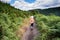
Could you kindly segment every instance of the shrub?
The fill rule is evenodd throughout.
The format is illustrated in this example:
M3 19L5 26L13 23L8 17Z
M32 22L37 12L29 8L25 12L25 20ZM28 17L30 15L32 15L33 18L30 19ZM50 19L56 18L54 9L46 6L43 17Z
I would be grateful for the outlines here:
M41 36L38 36L36 40L53 40L53 38L60 37L60 24L59 26L60 22L60 17L58 16L52 15L48 16L37 14L39 15L35 15L36 19L37 27L40 33L39 35ZM56 40L58 40L57 38Z

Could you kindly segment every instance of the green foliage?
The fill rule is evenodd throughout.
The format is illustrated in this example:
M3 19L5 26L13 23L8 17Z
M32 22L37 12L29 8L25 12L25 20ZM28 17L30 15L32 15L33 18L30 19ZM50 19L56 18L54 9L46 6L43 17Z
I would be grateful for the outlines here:
M18 40L18 37L16 35L16 30L17 30L19 25L21 24L22 20L22 18L20 17L16 18L18 17L11 18L13 17L9 15L4 13L0 13L0 26L2 27L1 31L2 29L2 40ZM14 15L13 14L13 16L14 16Z
M56 37L56 38L51 39L53 40L60 40L60 38Z
M60 37L60 17L59 16L51 15L50 16L41 15L41 14L35 15L36 18L36 22L37 22L37 27L40 33L40 36L39 37L38 36L36 40L54 40L55 39L56 40L60 39L56 37ZM53 39L53 38L55 38ZM56 38L57 38L57 39Z

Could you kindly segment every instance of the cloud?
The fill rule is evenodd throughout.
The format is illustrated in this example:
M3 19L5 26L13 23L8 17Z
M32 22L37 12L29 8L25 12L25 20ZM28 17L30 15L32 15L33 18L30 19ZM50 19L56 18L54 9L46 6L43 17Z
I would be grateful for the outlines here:
M45 9L57 7L60 7L60 0L37 0L33 3L28 3L23 0L17 0L17 2L16 0L14 4L11 4L11 6L13 6L18 9L27 11L27 10L40 9Z
M12 0L0 0L1 1L5 3L8 3Z

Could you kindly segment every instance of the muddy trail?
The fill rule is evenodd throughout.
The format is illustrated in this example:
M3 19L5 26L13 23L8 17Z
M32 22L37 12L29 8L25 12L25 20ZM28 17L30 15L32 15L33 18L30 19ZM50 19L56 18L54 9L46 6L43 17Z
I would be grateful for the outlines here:
M27 30L23 35L21 39L22 40L34 40L37 36L38 32L36 26L36 24L34 24L34 26L32 32L30 27L27 28Z

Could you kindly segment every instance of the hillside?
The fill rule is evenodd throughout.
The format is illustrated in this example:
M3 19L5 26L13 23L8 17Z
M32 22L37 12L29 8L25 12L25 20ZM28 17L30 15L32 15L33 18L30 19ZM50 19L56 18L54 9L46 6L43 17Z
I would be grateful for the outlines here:
M0 2L0 40L20 40L20 36L19 38L18 35L16 33L17 29L18 31L20 27L21 28L22 25L26 25L23 23L23 20L26 20L24 19L28 20L26 18L28 18L32 15L36 16L35 17L36 22L38 31L39 31L39 35L36 39L35 37L35 40L60 40L60 8L54 8L43 10L35 9L37 10L24 11L17 9L16 10L13 6L12 8L9 4L7 4Z

